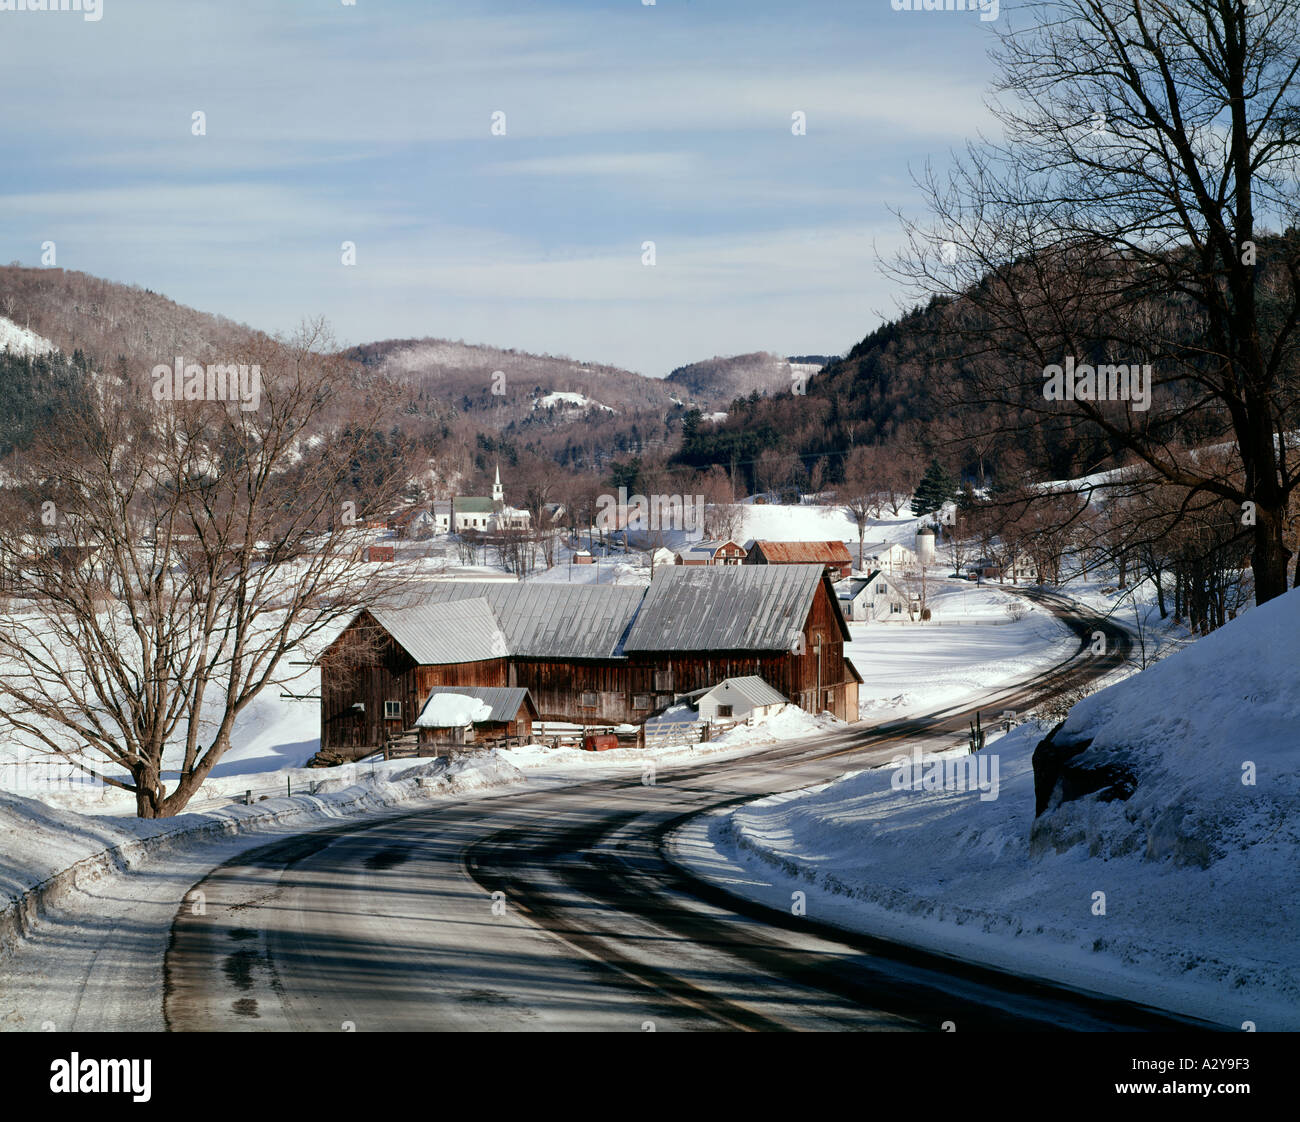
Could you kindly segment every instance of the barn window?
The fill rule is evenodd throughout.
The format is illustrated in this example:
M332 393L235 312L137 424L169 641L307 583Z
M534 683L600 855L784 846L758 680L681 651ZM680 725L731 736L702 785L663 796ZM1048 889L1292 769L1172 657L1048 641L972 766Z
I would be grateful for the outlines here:
M650 696L646 694L637 694L633 696L633 708L637 710L648 710L651 706Z
M384 703L384 716L386 720L391 719L396 719L400 720L402 716L402 709L401 702L397 700L386 700Z
M673 673L671 669L657 670L654 673L654 687L656 691L668 691L673 689Z
M730 705L718 705L717 712L718 717L731 717L733 714L733 707Z
M589 691L581 693L580 706L584 708L597 708L599 704L598 694L593 691Z

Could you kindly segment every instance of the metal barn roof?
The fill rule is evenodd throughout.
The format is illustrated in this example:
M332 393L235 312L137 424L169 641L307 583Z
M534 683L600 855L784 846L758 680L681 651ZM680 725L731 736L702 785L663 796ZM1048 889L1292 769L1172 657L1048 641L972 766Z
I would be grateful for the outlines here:
M486 599L476 598L452 602L429 600L403 608L377 607L371 609L371 614L420 665L484 661L509 655L508 641Z
M760 677L751 675L728 678L705 693L704 697L715 696L720 699L733 694L738 694L755 706L762 706L785 703L787 699Z
M825 564L848 564L852 559L844 541L785 541L759 540L755 543L769 563L786 564L818 563Z
M790 650L804 626L824 571L821 565L796 564L771 566L690 567L678 566L656 571L640 611L623 645L626 652L651 651Z
M505 638L508 654L520 657L557 658L607 658L621 655L620 643L637 613L644 591L641 587L574 585L554 583L511 583L472 581L449 581L429 584L420 594L425 603L442 603L469 599L486 601Z

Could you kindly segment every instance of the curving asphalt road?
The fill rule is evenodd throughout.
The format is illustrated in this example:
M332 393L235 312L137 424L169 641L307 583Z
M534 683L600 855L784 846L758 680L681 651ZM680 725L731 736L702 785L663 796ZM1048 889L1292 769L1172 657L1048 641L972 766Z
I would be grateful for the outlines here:
M977 1029L1167 1030L1206 1027L1125 1003L1062 989L825 926L745 901L695 879L664 857L664 836L684 818L725 804L833 779L848 768L889 761L902 741L942 746L964 740L971 706L804 742L785 744L733 761L661 771L649 785L641 775L433 808L367 825L347 824L273 843L234 857L193 887L205 893L205 915L182 906L173 923L165 965L164 1017L171 1030L547 1030L628 1031L690 1029L797 1030L940 1030L946 1020ZM1045 694L1109 672L1128 656L1129 638L1061 597L1039 597L1081 637L1077 654L1034 682L982 697L979 709L1026 709ZM1088 650L1096 630L1106 632L1108 654L1094 658Z

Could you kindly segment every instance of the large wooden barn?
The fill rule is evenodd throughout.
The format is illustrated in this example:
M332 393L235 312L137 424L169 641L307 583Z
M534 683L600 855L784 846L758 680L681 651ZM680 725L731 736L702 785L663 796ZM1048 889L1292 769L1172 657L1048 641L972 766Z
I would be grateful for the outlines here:
M322 750L376 745L411 728L426 699L437 686L514 687L527 689L540 719L606 724L639 723L684 695L708 689L729 678L757 675L800 707L857 721L859 676L842 649L849 632L823 565L657 567L649 588L613 586L471 581L432 582L398 606L362 610L321 657Z

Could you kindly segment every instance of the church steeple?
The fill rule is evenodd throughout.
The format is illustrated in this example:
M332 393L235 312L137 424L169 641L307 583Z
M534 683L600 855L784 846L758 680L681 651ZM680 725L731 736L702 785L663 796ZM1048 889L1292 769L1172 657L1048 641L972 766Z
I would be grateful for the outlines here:
M499 465L497 463L495 473L495 481L493 486L492 497L493 501L497 503L504 503L504 497L500 476Z

